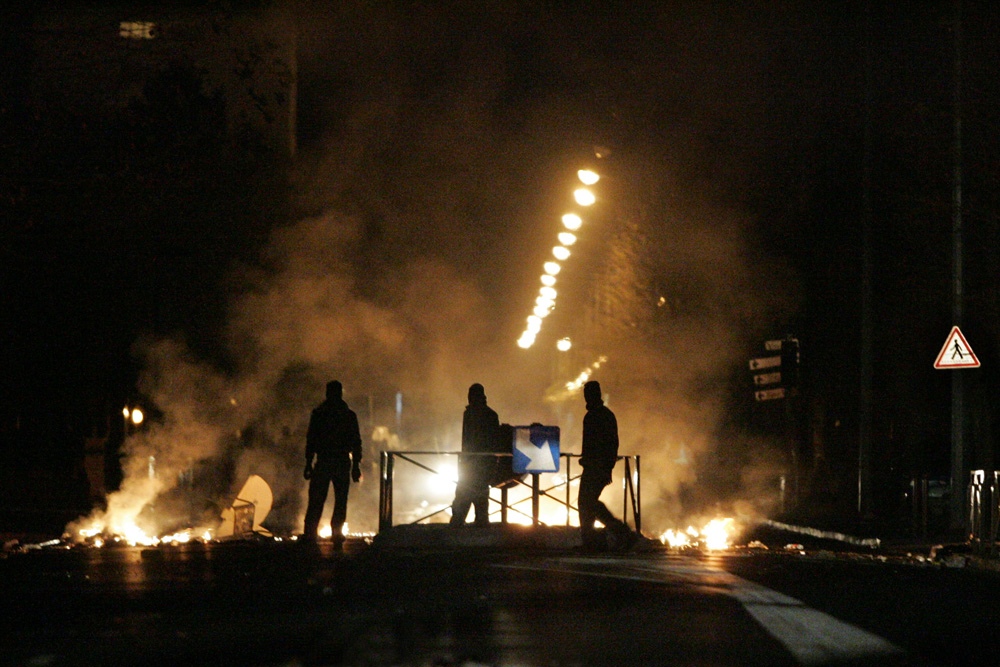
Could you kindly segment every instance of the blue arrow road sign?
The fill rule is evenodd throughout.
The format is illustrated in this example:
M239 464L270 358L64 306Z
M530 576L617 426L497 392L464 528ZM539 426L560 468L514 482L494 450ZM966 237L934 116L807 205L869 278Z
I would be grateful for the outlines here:
M558 472L559 468L560 450L559 444L560 430L558 426L546 426L538 424L534 424L530 426L514 426L513 459L513 471L518 474L529 473Z

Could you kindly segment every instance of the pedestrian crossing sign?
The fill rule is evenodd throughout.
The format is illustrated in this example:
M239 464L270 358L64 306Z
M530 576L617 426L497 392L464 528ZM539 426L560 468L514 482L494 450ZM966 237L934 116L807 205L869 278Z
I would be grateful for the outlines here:
M933 368L941 369L980 368L980 362L969 345L958 326L954 326L939 354Z

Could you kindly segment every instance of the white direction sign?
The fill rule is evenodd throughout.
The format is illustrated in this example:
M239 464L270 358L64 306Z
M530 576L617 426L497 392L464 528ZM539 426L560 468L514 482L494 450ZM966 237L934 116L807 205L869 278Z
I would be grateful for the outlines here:
M773 372L771 373L767 373L754 375L754 384L759 386L762 385L781 383L781 372Z
M979 368L980 363L957 325L953 327L934 364L934 368L940 369Z
M773 356L769 357L765 357L752 359L749 362L749 366L750 370L755 370L778 367L781 365L781 356Z
M546 426L538 424L534 424L530 426L516 426L513 447L513 461L512 466L515 473L531 473L558 472L559 468L560 448L560 430L558 426Z
M758 401L781 399L785 397L785 388L775 388L771 389L761 390L754 392L755 398Z

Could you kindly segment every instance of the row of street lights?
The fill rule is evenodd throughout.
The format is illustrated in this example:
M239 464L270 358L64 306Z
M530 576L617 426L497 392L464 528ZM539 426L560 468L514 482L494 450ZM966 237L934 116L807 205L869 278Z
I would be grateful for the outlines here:
M541 331L543 320L554 310L558 293L556 289L557 277L562 268L561 262L568 260L571 255L570 247L577 241L576 234L583 224L583 219L573 211L562 216L563 230L557 234L558 244L552 250L553 259L545 262L543 266L544 273L541 277L541 283L532 313L527 319L526 327L517 341L518 346L524 349L530 348L535 342L537 335ZM594 171L583 169L578 171L577 176L584 187L578 187L573 193L574 200L580 207L588 207L596 203L596 196L589 188L600 180L600 176ZM567 336L557 341L557 348L561 351L568 351L573 344Z

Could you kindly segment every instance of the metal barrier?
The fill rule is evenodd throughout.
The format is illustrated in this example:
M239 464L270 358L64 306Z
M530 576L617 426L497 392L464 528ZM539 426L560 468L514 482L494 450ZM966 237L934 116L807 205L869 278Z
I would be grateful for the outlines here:
M499 487L501 494L499 504L500 522L508 523L508 512L512 511L532 520L533 525L540 525L539 515L541 498L546 497L567 508L566 525L570 525L571 512L579 510L571 501L571 484L581 476L572 474L572 459L579 458L579 454L560 453L560 457L565 463L559 467L565 471L563 480L546 488L541 488L541 473L530 473L530 485L517 476ZM380 455L379 520L379 531L393 527L393 486L396 458L400 459L437 476L441 472L412 458L416 456L437 456L508 458L513 457L511 453L496 454L422 451L401 451L383 450ZM640 456L618 456L618 460L624 460L622 519L627 523L630 509L635 531L641 531ZM531 495L516 501L512 504L508 502L508 489L517 484L531 489ZM410 522L414 524L426 521L446 510L447 506ZM530 515L516 507L529 500L532 506ZM551 493L565 486L565 501ZM491 497L490 502L498 502Z
M976 551L992 555L996 551L998 532L1000 525L1000 471L972 470L970 474L970 480L967 498L967 506L969 510L969 536L970 542Z

